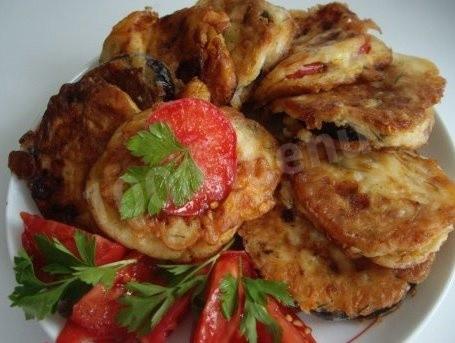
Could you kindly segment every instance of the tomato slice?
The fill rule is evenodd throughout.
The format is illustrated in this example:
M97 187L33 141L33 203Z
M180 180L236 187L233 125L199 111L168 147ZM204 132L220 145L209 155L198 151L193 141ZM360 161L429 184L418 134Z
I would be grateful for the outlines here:
M70 321L79 327L90 333L94 333L98 339L108 339L115 337L119 342L123 342L133 338L135 335L127 332L125 328L120 327L116 322L116 318L121 308L118 299L125 294L125 290L124 285L131 281L135 281L142 282L146 281L164 285L163 279L157 274L155 262L150 258L137 252L133 252L127 255L127 259L137 259L136 263L121 270L117 275L114 285L110 290L106 290L102 285L97 285L88 293L80 299L78 303L74 306ZM190 294L177 300L157 325L147 336L140 338L141 343L161 342L165 342L167 336L176 328L178 323L184 314L188 311L190 302Z
M169 214L188 216L198 215L208 209L211 203L223 200L228 194L235 179L236 167L236 134L231 123L220 109L208 102L198 99L191 99L187 98L164 103L158 106L149 118L148 123L163 122L168 124L174 133L178 141L189 149L192 157L204 175L204 182L201 188L188 203L177 209L172 203L165 207L164 211Z
M68 320L65 325L63 329L57 338L56 343L133 343L137 342L136 337L113 336L113 335L106 337L99 336L98 334L81 327L69 320Z
M57 239L73 253L77 255L77 250L74 238L76 228L68 225L51 220L47 220L37 215L33 215L22 211L21 216L24 223L24 231L22 235L22 244L27 253L33 257L37 266L42 266L44 262L44 258L37 247L35 241L35 236L40 234L48 237ZM96 241L95 262L96 265L101 265L121 260L125 256L127 249L121 245L97 235L86 233L94 236Z
M175 302L161 320L151 332L146 336L141 339L141 343L165 343L167 338L171 332L175 330L179 322L188 310L190 306L190 301L191 297L189 294L185 296L176 300Z
M242 276L253 277L257 276L252 262L248 255L243 251L224 252L218 260L210 275L206 304L198 322L192 341L194 343L222 343L237 342L241 343L246 342L246 338L240 334L240 324L243 314L243 306L245 299L245 293L240 282L238 290L237 310L228 322L221 311L220 298L220 285L225 276L229 274L237 278ZM301 321L293 310L285 307L272 298L267 298L267 309L269 313L275 320L282 329L282 343L313 343L315 342L311 335L311 330ZM258 322L257 327L258 337L258 341L262 343L273 343L273 337L262 323Z
M268 313L271 315L281 328L282 332L281 343L315 343L315 341L311 334L311 329L307 327L301 319L297 316L295 312L283 306L272 298L268 298L267 307ZM266 327L260 322L257 327L258 335L258 341L262 343L273 343L273 336L268 332Z
M246 340L240 333L240 324L242 316L242 312L245 296L243 288L239 285L237 303L237 309L230 320L227 320L221 312L220 301L220 285L225 276L229 274L236 278L243 276L254 276L254 271L248 257L244 251L229 251L222 254L211 272L206 298L205 306L200 316L196 329L193 334L192 343L213 343L246 342Z

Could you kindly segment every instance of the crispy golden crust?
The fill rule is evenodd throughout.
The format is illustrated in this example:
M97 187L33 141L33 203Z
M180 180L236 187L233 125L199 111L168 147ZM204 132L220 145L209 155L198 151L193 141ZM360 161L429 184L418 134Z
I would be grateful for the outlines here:
M390 63L392 59L391 50L384 45L379 39L367 33L368 29L376 27L371 21L362 21L345 7L335 10L329 5L310 11L306 17L301 12L297 15L297 19L301 34L293 43L289 56L283 60L259 83L253 98L259 104L267 103L279 97L310 93L329 90L339 85L352 83L361 75L370 79L377 79L376 68L382 68Z
M326 312L351 318L371 315L378 311L393 307L405 296L410 288L409 282L422 281L428 273L432 260L415 269L397 271L376 265L365 258L351 259L346 256L341 249L331 242L308 221L296 212L278 206L261 218L245 223L238 232L244 240L245 248L264 278L287 283L291 292L304 312Z
M173 13L160 19L153 31L153 35L147 51L150 55L155 56L169 66L182 81L187 82L197 75L208 87L212 95L212 101L217 104L227 104L230 100L237 84L234 65L222 34L229 25L229 17L223 12L216 11L209 7L196 6L190 8L186 8Z
M329 90L339 85L352 83L368 69L381 68L391 62L391 52L379 39L367 34L346 37L342 34L336 38L315 44L303 43L298 50L294 47L289 56L279 63L259 84L254 95L254 101L260 104L264 104L280 97L296 95L304 93L316 93ZM309 66L317 66L320 71L299 76L300 71ZM371 50L367 53L358 53L366 43L371 45Z
M266 71L271 67L288 52L295 33L295 25L288 11L283 8L273 5L263 0L200 0L197 5L210 6L216 9L227 13L230 19L230 24L223 34L235 66L238 83L236 91L231 102L234 107L240 107L248 95L252 83L262 71Z
M246 119L233 109L223 109L233 125L237 135L237 174L232 190L226 199L216 207L197 217L189 218L170 216L149 217L145 216L126 221L121 221L118 208L124 185L120 177L129 166L142 164L137 158L132 157L125 147L126 140L144 128L151 111L145 111L119 128L113 136L107 148L92 170L88 182L86 192L93 214L99 226L105 233L129 248L135 249L155 258L184 261L201 259L213 254L231 239L243 221L257 218L274 206L273 193L280 179L281 171L277 158L277 144L271 136L255 122Z
M333 30L340 30L347 31L352 33L361 34L367 33L371 29L379 31L380 30L376 23L370 19L360 20L356 14L349 10L347 6L343 4L334 2L326 5L318 5L306 11L298 10L294 10L290 11L291 15L296 23L298 29L297 36L299 41L309 41L321 34Z
M330 154L331 164L324 158L317 157L311 149L304 148L302 164L303 171L293 176L292 180L296 201L296 206L317 226L343 247L353 253L373 258L374 262L388 267L399 268L407 268L426 261L432 253L437 251L453 228L452 224L455 220L455 186L442 171L436 162L422 157L411 151L386 149L355 154L346 152Z
M116 57L123 55L146 54L149 43L152 36L153 29L158 21L158 17L157 13L150 10L146 10L142 11L136 11L131 13L115 25L109 35L104 42L100 59L100 63L104 63L109 61Z
M186 83L196 76L206 83L212 95L212 101L217 104L228 104L237 85L234 64L227 48L222 34L229 24L229 17L223 12L219 12L207 7L198 6L180 10L170 15L158 19L157 14L151 11L134 12L115 25L110 35L106 38L100 60L104 62L121 55L148 55L161 61L170 69L173 74Z
M138 108L128 95L118 88L108 83L102 79L95 77L85 77L79 82L62 86L59 93L51 98L46 111L39 125L35 131L28 133L20 140L22 151L10 153L10 169L19 176L26 179L32 195L44 217L61 221L91 230L96 228L83 195L85 184L89 170L101 154L112 134L118 126L138 112Z
M430 108L435 104L439 102L443 94L445 80L439 76L438 70L433 63L419 58L395 54L393 64L381 72L383 80L371 82L366 81L338 87L332 91L316 94L308 94L276 100L271 107L273 112L285 112L291 116L304 122L307 129L321 129L325 123L332 123L339 127L349 126L365 137L376 147L395 146L403 146L411 148L416 148L426 143L434 123L434 113Z

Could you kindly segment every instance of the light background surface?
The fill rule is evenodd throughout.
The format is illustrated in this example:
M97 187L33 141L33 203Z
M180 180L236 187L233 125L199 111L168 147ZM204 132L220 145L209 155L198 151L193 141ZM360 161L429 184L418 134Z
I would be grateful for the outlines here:
M137 0L121 1L106 0L86 1L11 1L0 0L0 194L2 205L0 212L0 222L3 227L7 185L10 174L7 165L8 152L17 146L17 139L33 125L45 110L49 97L57 92L61 84L71 79L90 61L98 56L103 40L115 22L133 10L152 5L159 12L164 6L176 9L191 5L194 1L176 0L150 1ZM382 29L385 42L397 51L429 58L437 64L448 83L444 99L437 110L454 140L455 134L455 77L455 1L445 0L423 1L360 0L347 2L361 17L372 17ZM11 343L49 342L48 338L36 322L26 322L21 311L9 308L8 296L14 285L12 268L6 249L4 229L0 231L0 343ZM455 331L453 317L455 305L455 290L453 286L429 323L413 341L425 343L455 342ZM316 1L273 1L281 5L303 8L316 3Z

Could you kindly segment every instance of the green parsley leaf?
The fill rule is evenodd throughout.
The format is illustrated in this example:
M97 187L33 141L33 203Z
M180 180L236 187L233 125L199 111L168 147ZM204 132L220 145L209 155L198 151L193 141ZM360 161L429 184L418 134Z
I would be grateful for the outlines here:
M246 337L249 343L253 343L257 342L257 332L256 328L257 322L252 310L247 307L250 307L249 303L245 302L245 313L240 325L240 331L242 335Z
M164 123L155 123L150 126L148 130L141 131L127 142L127 147L133 156L140 157L147 166L129 167L121 179L130 186L124 193L121 200L120 213L122 219L130 219L142 215L146 212L150 215L157 215L170 200L177 206L182 206L190 200L203 184L203 174L192 158L190 152L178 142L169 126Z
M174 171L170 176L169 185L172 198L174 204L178 206L182 206L189 201L196 191L199 189L203 182L203 175L201 171L197 166L193 160L189 155L189 153L187 153L178 167Z
M146 203L145 194L143 187L138 183L129 188L123 195L121 201L121 206L120 211L121 215L121 219L130 219L142 215L145 211L146 207Z
M117 316L117 323L121 326L127 328L129 332L136 332L140 335L146 335L161 320L164 315L175 302L179 298L190 292L201 294L207 282L207 275L199 273L206 268L211 269L214 264L219 257L221 252L200 264L178 265L160 265L161 268L173 277L169 286L163 286L150 283L129 282L126 286L130 294L120 298L120 302L124 305ZM221 250L224 251L230 247L232 243L231 241Z
M234 312L237 305L237 299L238 279L229 274L222 280L220 285L221 301L221 309L223 314L226 319L230 320Z
M44 235L37 235L34 237L37 245L39 249L43 254L45 259L48 264L61 264L67 266L74 266L80 264L80 260L73 254L60 242L56 239L51 239Z
M125 260L121 261L108 264L101 266L81 266L71 268L74 270L73 275L85 283L93 286L100 283L107 288L112 287L113 282L115 278L117 271L121 268L125 266L135 262L135 260Z
M95 265L95 254L96 244L94 236L90 236L77 229L74 236L75 243L81 258L87 264L93 266Z
M36 293L33 293L25 287L17 287L9 299L13 301L11 306L18 306L22 308L25 314L27 320L35 318L41 320L50 314L55 312L57 306L64 293L70 285L76 279L69 279L53 287L44 287Z
M70 252L58 239L51 239L43 235L34 236L37 246L48 264L42 269L55 277L53 282L44 282L38 279L30 256L22 249L14 259L16 280L18 284L10 296L11 306L21 307L25 313L27 319L36 318L40 320L51 314L55 313L58 304L63 301L75 301L75 295L80 296L90 289L85 286L101 283L107 287L111 287L116 273L119 269L136 261L130 260L119 261L101 266L94 266L95 252L95 239L87 234L77 230L74 237L79 257Z
M151 324L151 318L155 309L163 302L166 297L166 293L160 293L153 297L132 296L124 296L119 300L123 307L116 318L119 325L127 328L129 332L136 332L141 335L145 335L152 329Z
M120 177L123 181L130 184L134 184L143 182L145 179L147 175L150 170L147 166L133 166L135 167L130 167L125 174Z
M163 161L166 157L184 149L179 142L178 142L171 129L166 123L159 122L149 126L148 130L141 131L130 139L127 143L127 147L133 156L142 158L146 164L156 165Z
M190 271L196 265L192 264L184 264L168 265L160 264L162 265L158 265L158 267L165 270L169 273L176 276L184 274Z
M252 298L258 303L265 305L266 303L266 296L268 295L275 298L285 306L294 306L295 304L293 299L289 292L286 283L267 280L261 279L254 279L246 277L245 276L244 281L247 289Z
M278 324L270 315L264 305L259 304L252 299L247 295L245 302L245 315L242 321L241 326L241 332L246 335L249 343L257 343L256 321L262 322L273 336L273 341L277 343L281 341L281 334L282 336L281 328Z

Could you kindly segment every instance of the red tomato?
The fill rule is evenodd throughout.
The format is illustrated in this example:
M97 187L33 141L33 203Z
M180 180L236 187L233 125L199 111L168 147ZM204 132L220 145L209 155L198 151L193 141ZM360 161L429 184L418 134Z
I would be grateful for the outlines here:
M318 62L314 63L312 63L304 65L297 70L297 71L292 74L286 76L286 78L291 79L297 79L303 77L307 75L311 75L324 72L326 69L326 65L322 63Z
M68 320L65 325L65 326L57 338L56 343L133 343L137 340L133 337L114 336L106 337L102 337Z
M236 170L236 134L231 123L220 109L208 102L198 99L181 99L159 105L149 118L149 123L162 122L168 124L174 133L178 141L189 149L192 157L204 175L204 182L200 191L196 193L192 200L180 208L176 208L173 204L169 204L164 210L166 213L187 216L197 215L208 209L211 203L223 200L228 194L234 181Z
M189 294L185 296L176 300L176 301L171 307L154 329L146 336L141 339L141 343L165 343L167 338L171 332L175 330L179 322L187 311L188 311L190 303L190 296Z
M268 297L267 308L268 312L273 317L280 327L282 331L282 336L281 343L315 343L315 341L311 335L311 331L297 315L295 312L283 306L273 299ZM266 327L261 323L257 325L258 335L258 341L262 343L273 343L273 336L268 332Z
M116 324L116 317L122 305L117 301L125 292L124 285L131 281L149 281L153 280L154 268L153 260L144 255L135 252L129 254L127 258L135 258L137 262L121 270L117 275L114 285L111 289L107 290L101 285L95 286L74 305L71 317L71 321L80 326L92 332L96 332L98 336L107 337L111 335L127 337L127 331Z
M224 316L221 311L220 302L220 285L225 276L229 274L237 278L241 276L254 276L254 271L246 253L242 251L230 251L222 254L211 272L210 277L205 306L199 318L196 330L193 334L192 343L211 343L246 342L245 338L240 334L240 324L245 296L243 287L239 287L237 302L237 310L229 321Z
M41 234L52 238L56 238L73 253L77 255L77 250L74 239L74 235L76 228L68 225L51 220L47 220L37 215L33 215L22 211L21 216L24 223L24 231L22 235L22 244L27 253L33 257L38 266L43 264L43 257L36 245L34 238L37 235ZM101 265L121 260L127 252L126 248L119 244L108 240L98 235L94 235L96 241L95 264Z
M89 332L96 333L98 339L108 339L114 337L120 342L123 342L133 338L135 334L128 334L126 329L119 326L115 320L121 308L118 300L125 292L124 285L130 281L149 282L163 284L163 280L156 273L154 261L146 256L139 253L133 252L126 257L138 260L135 264L128 266L120 271L117 275L113 288L109 290L100 285L95 286L92 290L79 300L79 302L73 307L73 311L70 319L73 323ZM189 309L190 294L177 300L153 330L146 336L141 338L141 342L145 343L164 342L166 338L176 327L184 313Z
M246 342L246 338L240 335L240 324L243 313L243 306L245 298L244 292L240 283L237 301L237 309L230 321L227 321L221 311L219 294L221 281L226 275L230 274L235 277L245 276L250 277L255 277L257 276L250 258L244 251L222 253L211 273L210 277L206 303L205 307L200 317L195 331L193 334L193 343L228 343L232 342L241 343ZM282 330L282 343L314 343L311 332L292 310L285 307L272 298L268 298L267 307L268 312L276 321ZM257 323L258 341L262 343L273 343L273 337L262 323Z

